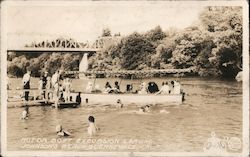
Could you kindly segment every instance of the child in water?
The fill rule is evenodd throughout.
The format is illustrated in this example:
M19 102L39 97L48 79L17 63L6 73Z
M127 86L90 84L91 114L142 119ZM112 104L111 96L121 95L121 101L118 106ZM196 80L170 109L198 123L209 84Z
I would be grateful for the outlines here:
M26 109L22 112L21 119L26 120L28 119L28 113Z
M140 110L136 112L139 114L150 112L150 106L148 105L144 106L143 106L138 109Z
M123 108L123 104L119 98L117 101L116 107L119 108Z
M95 122L95 118L93 116L89 116L88 121L89 121L88 134L91 136L97 133L97 131L101 130L100 129L96 127Z

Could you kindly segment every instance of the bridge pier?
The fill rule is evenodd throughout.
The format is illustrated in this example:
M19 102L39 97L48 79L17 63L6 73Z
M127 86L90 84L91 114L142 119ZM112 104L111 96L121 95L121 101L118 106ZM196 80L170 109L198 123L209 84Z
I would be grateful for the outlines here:
M79 78L82 79L86 79L87 78L85 74L83 73L86 72L88 69L88 60L87 55L89 54L85 53L84 54L81 61L79 65L79 70L80 74L79 72Z

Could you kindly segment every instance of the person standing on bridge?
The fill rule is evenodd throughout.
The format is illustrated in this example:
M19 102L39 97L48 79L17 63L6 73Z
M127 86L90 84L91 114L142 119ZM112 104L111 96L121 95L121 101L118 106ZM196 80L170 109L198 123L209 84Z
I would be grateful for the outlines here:
M30 88L30 76L31 72L32 71L28 70L27 71L24 75L22 81L23 85L23 89L25 90L29 90ZM24 97L26 101L28 101L29 95L29 91L24 91Z

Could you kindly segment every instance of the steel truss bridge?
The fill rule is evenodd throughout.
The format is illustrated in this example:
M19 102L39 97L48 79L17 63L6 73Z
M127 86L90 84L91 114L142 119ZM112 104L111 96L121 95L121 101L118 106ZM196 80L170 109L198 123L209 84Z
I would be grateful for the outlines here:
M107 43L111 41L114 42L118 42L121 37L101 37L91 43L89 42L78 42L72 39L68 39L60 38L54 40L48 41L48 40L40 42L32 42L31 44L27 44L23 47L19 48L11 48L7 49L7 52L97 52L104 48Z

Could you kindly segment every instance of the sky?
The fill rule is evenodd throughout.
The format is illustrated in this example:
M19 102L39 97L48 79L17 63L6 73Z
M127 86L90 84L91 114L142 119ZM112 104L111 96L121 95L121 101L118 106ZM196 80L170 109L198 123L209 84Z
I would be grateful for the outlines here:
M144 32L154 28L158 25L164 30L173 27L182 29L191 25L198 20L199 13L202 11L203 7L199 5L187 5L183 3L173 3L161 1L140 1L134 2L130 1L116 2L91 1L80 3L55 4L45 3L41 4L31 3L26 3L23 5L12 4L7 6L5 26L7 26L7 39L9 48L21 47L34 41L38 42L44 40L52 40L59 37L72 38L77 41L83 42L87 41L94 41L97 37L101 35L102 30L107 27L110 28L112 34L120 32L123 35L127 35L136 31L139 32Z

